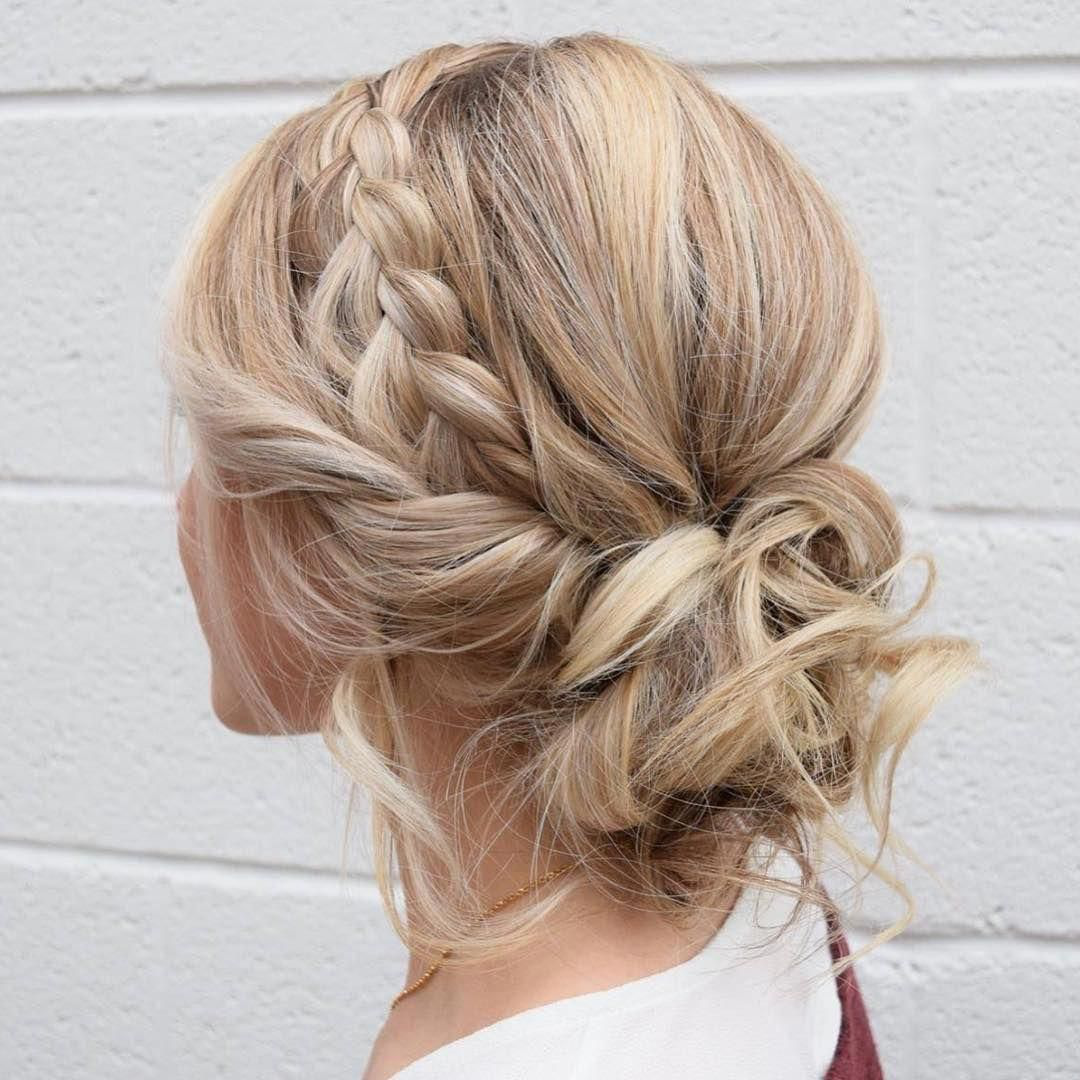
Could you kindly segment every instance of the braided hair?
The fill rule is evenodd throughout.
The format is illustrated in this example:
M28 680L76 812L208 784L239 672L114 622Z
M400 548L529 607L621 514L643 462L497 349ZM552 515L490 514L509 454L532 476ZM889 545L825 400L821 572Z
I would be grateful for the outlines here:
M475 928L476 897L455 841L480 760L507 807L530 812L538 851L557 849L618 898L680 918L713 902L734 882L782 886L741 858L761 838L794 854L805 874L798 895L831 906L818 884L819 855L829 839L905 895L909 912L876 942L898 933L913 912L907 889L881 866L896 761L938 695L973 667L974 649L964 638L900 634L929 598L935 568L914 605L896 611L893 586L908 561L897 511L877 481L843 459L865 427L884 380L885 351L874 293L852 237L825 192L765 127L676 61L617 37L592 32L536 44L504 40L430 48L283 121L242 159L206 204L177 265L164 353L170 383L190 429L208 500L237 524L228 542L206 533L207 568L224 576L237 558L253 568L258 606L289 632L333 757L371 799L376 878L393 924L409 947L466 960L535 934L540 915L573 887L573 874L548 896ZM431 728L418 720L433 700L445 722L459 798L448 810L428 785ZM873 859L849 840L838 813L860 794L881 837ZM397 911L391 880L395 856L417 906L408 926ZM252 673L246 690L272 723L277 703ZM232 633L238 672L254 671L249 643Z

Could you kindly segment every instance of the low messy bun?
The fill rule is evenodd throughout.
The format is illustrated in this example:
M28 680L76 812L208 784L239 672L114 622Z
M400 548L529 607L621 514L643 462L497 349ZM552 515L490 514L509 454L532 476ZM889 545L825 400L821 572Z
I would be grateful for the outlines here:
M819 186L764 128L681 64L616 37L588 33L538 44L499 42L431 48L381 75L347 82L326 102L287 119L247 155L207 206L179 268L166 339L166 368L193 437L196 467L212 505L236 518L227 548L205 514L208 573L221 573L238 551L257 570L261 606L288 628L310 659L323 733L337 760L372 800L375 871L391 920L409 946L468 958L531 938L542 915L584 876L625 901L681 918L758 875L741 857L759 839L794 854L804 872L798 896L830 904L818 881L823 845L830 840L902 891L911 906L905 888L846 836L838 814L858 796L885 843L895 762L936 699L977 661L966 639L904 633L933 588L933 559L904 553L902 527L887 492L844 458L866 425L886 368L873 288L845 225ZM456 814L433 801L417 721L434 700L456 732L451 767L460 791L477 763L507 804L531 809L536 843L579 866L533 907L523 903L477 928L472 879L455 845ZM930 571L914 606L897 608L900 572L918 556ZM391 881L395 856L416 904L408 926L398 912ZM273 722L274 706L254 677L247 690ZM231 635L239 671L249 659L240 633Z
M811 864L807 833L832 825L832 838L845 842L832 813L860 792L883 827L887 816L875 785L884 753L898 757L938 689L942 672L967 659L963 644L939 637L905 638L899 632L924 605L932 587L933 569L918 602L901 613L893 611L894 585L911 556L902 555L902 530L889 496L866 473L835 459L809 459L754 483L728 509L724 530L687 526L644 546L592 594L554 683L577 707L533 758L532 769L549 805L602 840L616 863L648 851L638 867L644 895L689 899L723 875L729 851L716 846L713 828L727 839L765 837ZM877 675L892 676L891 689L875 710L871 692Z

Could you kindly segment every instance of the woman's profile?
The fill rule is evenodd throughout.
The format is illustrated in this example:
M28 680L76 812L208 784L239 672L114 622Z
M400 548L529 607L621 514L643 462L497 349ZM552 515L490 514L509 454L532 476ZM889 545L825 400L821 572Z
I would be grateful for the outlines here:
M896 604L899 577L909 561L896 508L879 483L844 459L867 425L887 368L875 291L848 229L822 188L763 126L677 61L618 37L590 32L537 44L504 40L432 47L285 120L244 157L206 203L175 270L162 355L194 455L178 501L180 550L212 659L213 710L228 727L253 734L317 732L370 805L373 869L388 916L411 960L366 1064L365 1080L471 1077L873 1077L881 1070L835 898L821 884L832 851L889 882L907 901L907 915L873 942L900 933L914 910L906 887L881 865L898 756L939 697L979 661L968 640L912 631L935 577L907 609ZM840 815L863 804L881 842L868 854L848 837Z

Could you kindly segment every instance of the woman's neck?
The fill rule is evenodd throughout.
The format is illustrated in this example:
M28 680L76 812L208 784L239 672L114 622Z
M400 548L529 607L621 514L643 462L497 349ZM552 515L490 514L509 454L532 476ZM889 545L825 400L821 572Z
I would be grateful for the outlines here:
M383 1080L441 1046L522 1011L579 994L605 989L670 968L696 955L718 931L735 901L722 905L723 911L706 910L690 928L677 928L659 914L622 904L581 880L560 905L546 916L538 940L495 960L463 966L441 966L427 983L401 1001L389 1014L373 1048L364 1080ZM461 790L466 793L457 838L485 906L491 905L547 870L562 866L566 860L554 854L537 864L532 860L535 822L520 806L513 818L506 817L507 800L491 790L489 773L478 764L473 775L467 775ZM418 731L426 759L421 764L435 792L448 790L446 763L455 751L447 739L448 725L435 719L429 731ZM412 954L402 986L411 986L437 957ZM411 924L415 916L406 887L406 917ZM572 878L572 873L541 889L558 887ZM435 797L436 809L446 810Z
M609 988L668 969L695 956L717 932L728 914L709 913L688 930L675 928L659 915L619 906L583 884L550 917L538 941L501 959L462 967L441 967L427 983L404 999L390 1013L376 1041L364 1080L385 1080L410 1063L448 1043L518 1013L565 998ZM405 982L409 986L431 964L431 958L412 956Z

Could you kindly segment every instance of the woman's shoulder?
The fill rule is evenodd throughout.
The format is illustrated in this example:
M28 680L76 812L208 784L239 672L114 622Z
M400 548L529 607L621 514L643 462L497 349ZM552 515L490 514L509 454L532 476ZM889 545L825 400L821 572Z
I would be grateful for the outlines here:
M736 1076L743 1080L774 1080L778 1076L823 1080L838 1050L841 1032L841 988L829 969L833 958L829 923L822 909L808 903L782 934L777 932L792 914L792 897L772 890L746 889L716 936L691 959L662 971L607 989L558 1000L511 1016L446 1045L407 1066L393 1080L425 1080L460 1073L476 1078L499 1076L500 1080L537 1080L541 1077L648 1077L668 1073L690 1078Z

